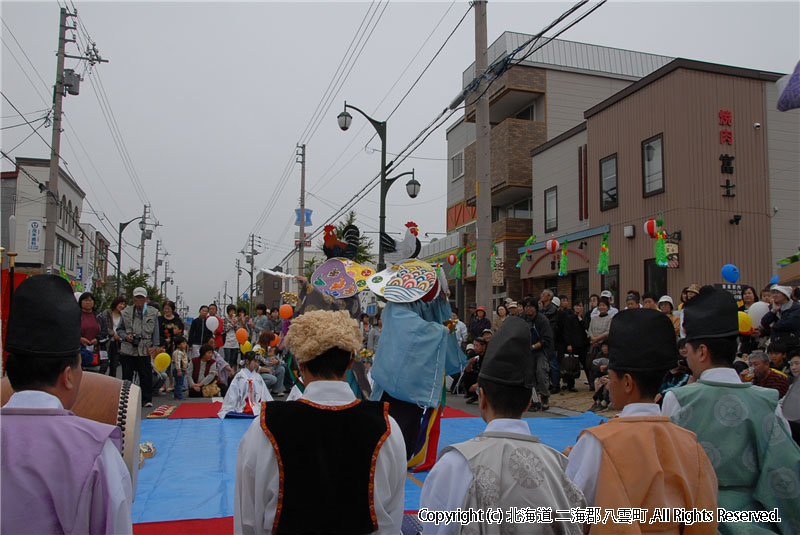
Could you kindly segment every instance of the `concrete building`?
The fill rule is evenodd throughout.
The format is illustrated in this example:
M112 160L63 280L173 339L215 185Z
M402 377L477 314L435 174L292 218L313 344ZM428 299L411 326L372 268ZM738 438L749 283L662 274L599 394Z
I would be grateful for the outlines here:
M49 267L57 273L62 266L68 275L75 280L78 276L78 254L81 246L79 222L85 193L67 172L59 167L59 191L53 193L59 198L58 217L57 221L48 221L46 217L46 186L48 182L50 161L44 159L16 157L16 170L2 173L2 243L5 248L9 245L8 226L8 218L14 213L17 222L16 226L15 247L19 255L16 262L17 271L32 274L44 273ZM48 225L56 225L55 266L44 266L45 241L44 232Z
M535 231L532 221L543 205L542 192L532 199L531 192L541 178L532 167L531 150L584 122L583 112L669 62L673 58L555 39L491 82L488 90L491 128L490 141L492 208L492 235L495 253L495 268L493 272L493 303L482 303L494 308L507 297L518 299L525 294L517 265L519 258L517 251ZM448 129L448 179L447 228L450 233L463 227L464 237L461 245L468 250L464 264L464 302L475 301L475 231L471 226L476 198L474 105L467 95L464 119ZM517 48L532 36L506 31L489 48L490 63ZM464 70L462 87L466 87L475 77L474 65ZM456 192L458 183L463 183L463 193ZM463 179L456 173L463 164Z
M689 283L710 284L723 283L720 272L723 264L735 264L741 272L740 283L762 288L776 271L775 261L796 252L800 237L800 110L776 111L778 74L681 59L675 60L585 111L585 122L531 152L534 181L532 196L537 205L556 187L555 202L533 217L534 232L545 230L533 246L516 251L526 256L520 271L527 290L535 293L545 287L556 287L560 293L582 298L589 292L610 289L620 302L628 290L651 291L677 298ZM642 227L649 218L663 219L670 264L663 268L655 264L654 241ZM544 251L544 241L550 237L569 240L569 277L557 277L558 267ZM601 276L596 271L602 232L609 232L609 275Z
M282 304L282 279L259 270L255 280L255 287L253 299L255 304L264 304L269 310L278 307ZM283 271L279 265L271 269L274 271Z

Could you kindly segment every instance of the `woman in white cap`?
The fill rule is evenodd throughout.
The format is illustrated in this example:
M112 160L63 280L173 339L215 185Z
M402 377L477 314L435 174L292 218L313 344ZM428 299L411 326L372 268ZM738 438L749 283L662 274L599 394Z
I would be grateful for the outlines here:
M769 334L771 341L784 336L793 335L800 338L800 304L791 300L792 291L791 287L776 284L771 287L771 294L772 304L769 312L762 317L761 324L759 330L762 335Z
M668 295L664 295L659 299L658 304L659 309L668 317L673 324L675 331L676 337L680 337L681 322L681 318L673 314L674 306L672 298Z

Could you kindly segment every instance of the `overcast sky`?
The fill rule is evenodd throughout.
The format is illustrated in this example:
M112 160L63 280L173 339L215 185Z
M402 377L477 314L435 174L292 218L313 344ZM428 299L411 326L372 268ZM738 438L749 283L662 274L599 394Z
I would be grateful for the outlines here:
M468 2L236 3L132 3L75 1L81 24L108 62L85 74L79 96L66 97L62 156L98 214L84 202L83 221L93 224L115 244L117 223L139 216L147 200L160 225L153 241L146 242L146 264L152 270L156 239L162 239L176 283L194 314L198 306L215 298L227 279L229 294L236 292L235 260L252 232L264 239L255 267L272 267L292 248L295 230L293 209L299 206L300 165L291 163L297 141L307 142L307 208L313 209L313 230L379 172L380 153L364 149L374 130L356 113L350 131L340 131L335 120L345 100L381 120L388 116L468 9ZM792 70L800 55L799 2L630 3L610 1L559 38L665 55L786 73ZM25 114L50 107L55 72L59 13L58 2L2 2L2 92ZM460 90L461 74L474 60L474 18L471 11L443 50L388 123L388 153L398 153L447 106ZM402 180L388 193L387 230L400 232L410 218L419 224L421 232L444 232L446 204L446 128L457 119L455 115L429 138L396 172L414 169L422 190L414 201L407 197ZM490 2L487 9L489 44L504 31L536 33L573 3ZM323 107L318 129L306 130L362 21L372 31L336 95ZM7 152L32 132L28 126L8 128L21 122L7 102L2 100L2 149ZM355 207L362 233L378 230L378 189ZM133 167L124 165L96 93L101 84ZM34 134L10 155L49 158L49 148ZM139 252L126 244L122 269L138 266ZM138 227L131 225L123 236L130 244L139 244ZM85 65L69 59L66 65L84 73ZM132 173L145 191L137 194ZM67 52L78 56L75 44L68 44ZM49 143L51 130L40 129ZM380 148L376 137L369 147ZM14 168L4 160L2 170ZM241 277L242 292L249 281Z

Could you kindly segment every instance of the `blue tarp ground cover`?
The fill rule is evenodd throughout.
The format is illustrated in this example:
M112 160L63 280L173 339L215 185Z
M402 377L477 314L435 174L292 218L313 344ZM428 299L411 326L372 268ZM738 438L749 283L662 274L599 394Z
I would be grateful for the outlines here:
M236 456L238 444L253 420L251 419L173 419L143 420L141 427L141 441L153 441L157 450L156 457L147 460L139 473L136 497L133 507L133 523L224 517L233 516ZM530 418L526 419L534 435L539 437L544 443L560 451L575 442L580 431L601 422L604 418L592 413L586 413L580 416L561 418ZM446 418L441 420L440 450L448 445L470 439L484 430L485 424L481 418ZM405 486L405 510L418 510L421 487L409 478ZM423 483L427 473L419 473L412 476Z

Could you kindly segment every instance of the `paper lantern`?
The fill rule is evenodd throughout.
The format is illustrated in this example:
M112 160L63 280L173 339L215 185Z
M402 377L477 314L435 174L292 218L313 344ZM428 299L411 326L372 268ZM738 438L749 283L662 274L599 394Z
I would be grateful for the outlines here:
M448 264L451 265L451 266L456 264L458 259L457 260L457 256L454 254L450 254L447 259Z
M546 242L546 250L551 253L555 253L557 252L559 248L559 244L558 240L555 239L551 239Z
M645 233L649 235L652 239L657 237L658 226L655 218L651 218L646 221L644 225L644 229Z

